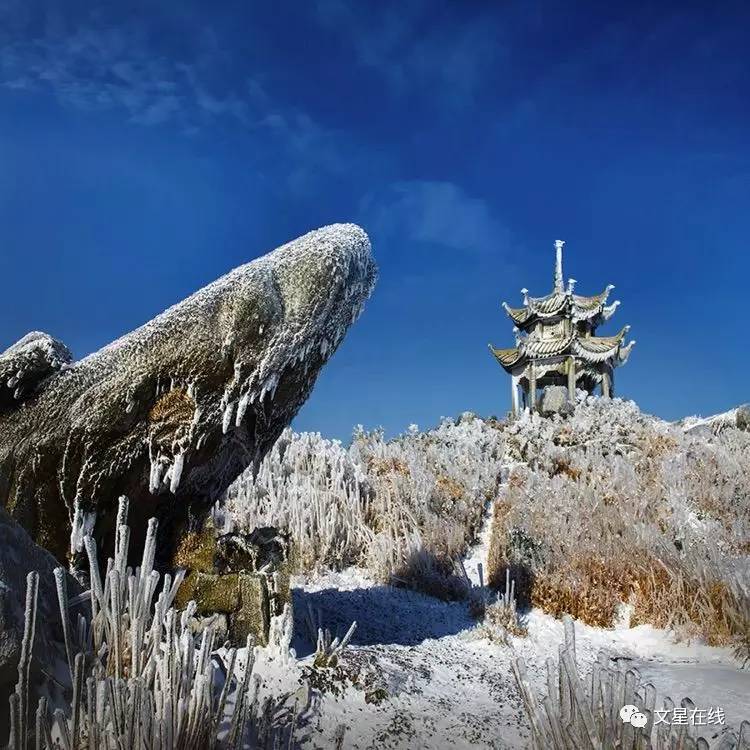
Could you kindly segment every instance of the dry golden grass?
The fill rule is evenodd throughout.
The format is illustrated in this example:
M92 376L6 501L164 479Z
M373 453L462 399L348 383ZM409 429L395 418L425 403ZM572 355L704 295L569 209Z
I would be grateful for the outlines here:
M397 458L381 458L370 456L367 462L368 474L375 477L386 477L391 474L395 474L407 478L410 474L409 467L404 461Z
M484 618L486 623L495 628L499 629L504 633L520 637L527 635L527 629L519 620L516 611L500 602L495 602L486 607L484 614Z
M447 476L441 475L436 478L435 487L436 493L454 502L465 498L466 494L465 488L456 481Z
M567 613L590 625L601 627L610 627L613 623L617 608L627 591L627 580L623 578L623 573L603 560L597 559L572 560L572 565L566 568L559 567L549 571L542 571L534 575L531 590L531 603L558 618Z
M574 480L580 479L581 474L581 469L574 467L566 457L556 456L553 460L552 476L556 476L562 474Z
M495 505L488 563L489 585L502 588L508 568L516 581L519 601L559 617L567 613L593 626L612 627L621 602L632 605L631 625L646 623L673 630L683 637L702 637L711 645L734 644L742 658L750 657L750 610L746 585L733 585L743 569L742 557L750 551L750 476L744 469L750 457L750 437L735 432L709 440L683 436L679 431L631 413L632 425L598 419L521 425L509 442L527 465L514 469Z
M736 602L732 593L724 583L719 581L702 582L687 578L680 572L674 571L658 561L652 561L648 567L637 569L632 575L631 584L634 609L630 624L650 623L658 627L673 628L687 636L698 635L704 638L709 645L723 646L734 642L735 626L730 614L736 607Z
M151 409L149 413L149 419L150 423L165 422L171 424L181 424L189 422L193 419L195 407L195 403L184 389L175 388L160 397Z
M489 583L497 589L505 578L505 571L509 568L517 583L519 601L527 606L537 607L558 618L568 614L592 626L612 627L620 603L632 604L631 626L647 623L663 628L673 629L685 637L701 636L711 645L726 645L734 642L749 630L750 623L738 613L740 604L724 582L718 581L702 582L671 569L657 559L646 557L639 563L623 559L609 559L573 556L554 566L535 569L533 563L514 561L503 554L503 548L493 534L489 565Z

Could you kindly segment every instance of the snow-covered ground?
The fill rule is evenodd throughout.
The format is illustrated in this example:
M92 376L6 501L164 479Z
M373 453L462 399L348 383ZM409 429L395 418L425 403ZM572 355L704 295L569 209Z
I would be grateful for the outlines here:
M733 426L737 425L739 412L747 410L747 406L743 405L708 417L694 416L686 417L676 423L681 426L685 432L697 431L701 429L706 429L715 431L723 429L729 426Z
M345 748L467 748L484 747L503 748L522 747L528 734L510 668L513 651L479 637L465 603L448 603L408 590L375 584L362 570L350 569L309 580L295 580L294 597L297 634L304 633L304 620L308 605L320 613L323 624L342 635L353 620L359 624L344 660L359 664L387 692L380 704L366 703L364 691L350 686L341 696L325 695L311 735L312 747L329 747L338 725L347 726ZM313 647L299 634L294 644L298 656L309 654Z
M563 623L536 609L526 614L527 637L511 637L509 646L489 641L469 616L465 603L448 603L411 591L377 584L356 568L307 580L296 579L294 591L297 637L294 644L302 666L311 663L311 644L302 636L308 604L321 614L323 624L342 635L354 619L359 625L344 661L359 665L387 690L387 696L378 704L366 703L364 690L349 686L341 695L325 694L314 721L302 731L313 747L329 748L340 724L346 726L345 748L528 748L527 724L511 670L512 659L523 656L541 695L544 691L545 658L557 655L558 645L564 640ZM677 701L688 695L698 708L723 707L727 725L736 727L750 712L750 671L742 671L729 649L676 641L669 632L644 625L629 629L607 630L576 623L576 643L579 666L584 674L603 648L624 658L657 688L659 700L668 695ZM712 736L722 727L707 725L705 735Z
M376 584L363 569L349 568L341 572L294 579L295 642L300 674L311 665L314 647L305 636L307 611L319 613L322 624L342 636L353 620L359 624L343 661L365 686L355 686L348 679L333 680L333 689L326 690L313 718L302 717L300 729L307 745L318 748L330 748L345 726L344 748L518 748L530 746L527 723L511 670L512 659L523 657L540 694L544 694L545 659L556 656L564 638L563 623L536 609L524 615L528 636L510 638L508 645L490 640L468 613L466 602L446 603L410 590ZM625 659L658 689L657 707L667 694L678 703L685 695L692 698L697 708L724 708L727 726L737 726L750 712L750 671L742 671L730 650L697 643L676 642L671 633L645 625L633 628L601 629L576 622L576 645L580 671L585 675L601 648ZM488 521L476 545L467 556L465 567L470 577L478 582L477 563L485 565L489 538ZM725 727L704 726L702 734L715 737ZM383 689L380 702L368 702L368 691Z

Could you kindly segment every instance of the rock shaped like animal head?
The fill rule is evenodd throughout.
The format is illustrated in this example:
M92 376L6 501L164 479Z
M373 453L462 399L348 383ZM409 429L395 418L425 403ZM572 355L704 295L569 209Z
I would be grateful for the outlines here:
M354 224L338 224L313 231L248 264L241 266L112 344L51 376L25 408L0 417L0 480L0 501L49 549L60 556L65 550L75 507L79 508L79 523L91 525L94 515L99 538L113 533L117 496L129 495L134 540L146 518L155 514L179 515L213 502L247 465L260 460L308 396L321 369L360 312L375 283L376 271L367 234Z

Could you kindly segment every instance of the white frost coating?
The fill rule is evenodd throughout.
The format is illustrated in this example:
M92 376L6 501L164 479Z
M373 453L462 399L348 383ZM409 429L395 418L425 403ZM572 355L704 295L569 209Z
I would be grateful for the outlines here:
M233 401L229 401L224 408L222 426L222 431L225 435L227 433L231 424L234 411L235 404Z
M268 393L272 399L278 384L279 376L279 372L272 372L263 384L260 395L260 401L262 401Z
M6 388L11 391L14 399L19 400L34 391L39 381L55 371L65 368L72 359L72 355L64 344L45 333L35 331L27 334L14 344L0 354L0 393Z
M249 403L250 394L247 392L242 395L238 404L236 417L235 424L239 427L243 420Z
M678 423L686 433L704 428L711 432L718 433L728 427L734 427L738 425L738 418L741 418L742 411L748 411L748 406L740 406L718 414L705 418L697 416L686 417Z
M149 486L149 490L153 495L157 492L161 483L162 473L165 467L161 461L161 456L159 456L151 460L151 465Z
M71 507L74 496L95 504L101 487L116 483L116 491L129 487L136 503L144 499L146 486L133 487L142 480L152 494L174 490L212 501L221 494L246 464L259 459L271 439L293 418L314 384L315 377L340 342L351 321L359 316L375 282L376 270L367 233L353 224L338 224L310 232L249 263L237 268L132 332L48 378L31 410L13 408L9 418L0 413L0 464L15 450L14 444L28 435L36 422L44 422L44 431L51 433L43 457L34 464L30 446L21 459L41 483L52 473L55 493ZM12 391L2 392L9 379L18 389L23 362L3 354L0 361L0 404L7 404ZM128 429L121 435L108 430L113 418L127 416ZM57 414L61 416L55 423L44 415ZM93 442L93 436L107 434L107 439ZM65 547L69 541L66 528L61 541ZM65 452L66 440L73 438L71 450ZM159 400L171 392L171 396L155 409ZM206 456L205 445L212 444L211 456ZM250 421L254 429L242 429Z
M235 351L242 333L231 329L225 332L221 340L222 353L233 358L233 378L226 386L220 405L221 428L224 435L241 425L250 407L263 408L269 399L273 400L280 381L287 369L301 365L305 374L311 369L313 351L324 360L337 348L351 323L358 317L374 283L375 271L368 238L362 230L354 225L334 225L310 233L249 264L236 269L166 312L131 335L109 345L100 354L116 350L137 335L141 346L147 347L152 329L169 327L170 319L178 316L188 320L212 306L219 297L232 297L231 287L267 286L270 303L281 293L285 315L283 325L260 323L257 331L267 339L262 359L248 367L241 353ZM193 444L197 447L204 439L204 434L197 424L201 418L212 418L198 403L194 381L188 379L187 392L198 404L194 417ZM337 298L335 285L327 294L320 294L321 285L342 284L344 304ZM152 486L160 484L163 470L152 466Z
M350 321L358 317L375 281L375 271L368 237L361 228L353 224L335 224L311 232L251 262L235 269L164 312L137 330L118 339L74 364L73 369L125 346L147 349L152 336L183 320L191 320L195 314L210 308L223 297L232 297L231 288L252 280L263 283L263 278L271 271L285 276L292 285L302 286L310 261L314 260L319 267L325 266L329 269L328 280L337 278L349 281L344 296L354 301L353 305L344 305L338 310L332 308L332 299L327 299L314 310L318 314L298 322L300 330L290 338L286 329L281 336L273 335L274 339L258 369L257 380L265 381L271 371L281 369L290 362L302 342L317 348L326 336L326 329L337 332L333 340L340 340ZM231 332L225 342L227 346L232 347ZM260 334L265 333L265 325L260 325ZM290 287L289 295L296 291Z
M494 489L499 469L504 434L478 418L456 424L451 421L424 435L414 431L386 444L382 432L366 434L361 428L355 431L355 439L349 449L316 433L297 434L287 428L256 470L248 469L227 491L224 520L246 531L269 524L290 531L301 560L315 560L327 565L349 563L374 565L387 577L420 542L404 538L404 529L414 530L416 518L446 525L435 513L444 513L452 522L468 516L470 525L481 521L484 498ZM440 488L448 486L461 488L467 500L457 503L445 497ZM409 467L409 477L397 473L392 485L390 472L382 473L383 467ZM382 519L381 527L374 531L370 518ZM477 504L470 507L468 498Z
M175 456L173 465L171 469L170 490L173 494L178 490L184 464L184 453L180 452Z
M71 525L70 546L71 553L81 552L83 549L83 541L85 536L92 534L96 517L95 512L86 512L81 509L80 502L76 499L74 507L74 517Z

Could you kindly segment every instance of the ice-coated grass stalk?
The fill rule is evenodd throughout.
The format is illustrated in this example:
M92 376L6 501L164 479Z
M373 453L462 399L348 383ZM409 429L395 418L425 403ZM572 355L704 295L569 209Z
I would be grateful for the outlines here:
M76 639L72 636L64 569L54 571L59 607L71 677L70 702L66 709L56 708L51 717L46 699L40 700L35 713L35 746L41 750L118 750L133 747L145 750L224 748L234 747L263 735L271 746L292 734L296 717L277 726L256 703L261 678L255 671L255 657L250 636L242 656L237 649L231 649L226 680L220 692L214 693L214 655L216 635L212 625L205 626L196 649L194 631L195 601L179 612L171 606L185 572L165 577L159 591L160 574L153 570L157 525L155 520L150 521L141 565L134 572L126 566L130 537L127 521L127 499L120 498L115 556L109 562L104 582L100 576L95 541L88 535L82 541L91 567L91 622L77 620ZM35 630L38 575L32 572L27 579L27 595L22 652L16 689L11 699L11 750L25 750L28 738L28 671ZM275 636L272 652L285 658L291 636L290 611L282 618L274 618L272 625ZM224 716L232 693L235 701L231 716ZM278 701L265 701L264 706L278 707L288 696Z

